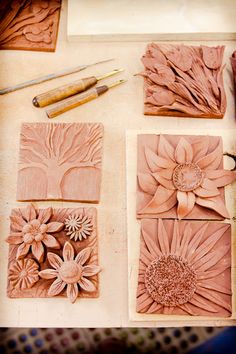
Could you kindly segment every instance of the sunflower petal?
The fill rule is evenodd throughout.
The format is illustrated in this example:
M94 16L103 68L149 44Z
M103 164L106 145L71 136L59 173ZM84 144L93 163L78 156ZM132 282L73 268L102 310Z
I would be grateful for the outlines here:
M230 184L236 180L236 173L235 171L221 170L206 170L205 174L207 178L213 181L216 187L223 187L229 184Z
M62 230L64 226L64 224L60 222L51 222L47 224L47 232L58 232Z
M174 221L173 235L171 245L171 249L170 253L173 254L179 255L180 243L179 225L179 224L177 220Z
M39 210L38 220L42 223L40 224L44 224L48 222L52 214L52 208L50 207L42 209Z
M141 229L142 236L148 250L153 257L157 257L162 255L162 254L159 249L156 242L154 242L153 238L152 240L152 236L145 230L145 223L143 220L142 224Z
M78 287L77 283L73 283L75 284L68 284L67 287L67 297L70 299L71 303L74 303L76 300L78 296Z
M23 241L22 233L20 233L14 232L16 233L12 233L7 237L6 242L8 242L10 244L16 244L14 245L22 243Z
M93 276L97 274L101 271L101 268L99 266L95 265L91 265L93 264L85 266L84 266L82 270L82 276L88 277Z
M162 177L159 173L160 172L155 172L157 173L153 173L153 176L157 182L167 189L171 190L175 190L176 189L172 181Z
M54 269L47 269L43 270L39 272L39 276L44 279L52 279L57 277L58 276L58 272Z
M217 251L208 253L201 259L201 264L200 262L196 265L195 266L197 271L205 271L216 265L231 249L231 245L230 244L228 245L222 247L222 245Z
M90 247L88 247L84 249L78 253L75 259L76 262L81 265L84 265L90 257L92 250L92 248Z
M24 219L28 222L33 220L37 218L36 210L35 209L33 205L34 204L31 204L27 206L28 207L22 209L21 212Z
M55 296L61 293L62 292L66 285L66 283L59 278L57 278L51 285L48 291L48 295L53 297L54 296Z
M199 167L204 170L211 170L218 169L222 160L222 141L221 141L215 150L209 154L203 157L196 162Z
M146 293L137 298L137 302L136 309L137 312L144 312L144 310L145 308L153 303L153 299L151 297L148 293Z
M43 260L44 252L44 248L41 241L38 242L34 241L31 246L32 249L32 253L39 262L42 262Z
M160 250L162 251L162 254L169 254L170 249L169 246L169 242L168 235L164 226L162 219L159 219L158 222L158 238L160 246Z
M197 313L193 311L193 309L188 305L190 304L186 303L182 305L178 305L178 309L179 308L188 314L193 316L196 315L197 315Z
M193 304L193 305L202 309L209 312L216 313L219 311L213 306L208 302L210 301L206 301L206 299L200 296L196 293L195 293L191 299L190 298L189 303Z
M61 246L60 245L58 241L53 236L49 234L45 234L45 235L42 241L47 247L51 248L60 249Z
M195 256L195 252L202 239L202 238L205 233L205 232L209 225L209 223L205 223L195 234L192 238L192 239L189 244L187 252L187 259L190 260Z
M203 297L218 305L227 310L231 313L232 309L231 304L223 299L223 298L216 293L214 293L211 291L207 289L203 289L199 287L198 288L196 292Z
M145 154L148 165L152 172L157 172L159 168L173 168L173 170L176 166L176 162L175 164L173 161L171 161L159 156L151 150L149 148L145 148Z
M89 292L93 292L96 291L96 287L95 286L91 281L86 278L82 276L80 280L78 282L79 286L85 291Z
M184 259L186 256L189 243L191 239L192 234L192 230L190 224L187 224L184 229L184 232L183 237L181 241L180 252L180 257Z
M178 202L177 213L179 219L182 219L189 214L192 210L195 204L195 196L193 192L183 192L178 190L177 193L177 198Z
M53 253L49 252L48 251L47 256L48 260L50 264L53 268L57 270L61 266L63 262L61 258L57 255Z
M157 183L155 179L156 178L153 178L151 174L145 173L138 173L138 179L139 185L142 190L143 191L151 195L154 195L156 191L157 187Z
M198 287L199 285L202 289L203 288L219 292L224 294L231 295L232 293L231 289L230 289L227 287L223 285L217 284L215 282L212 284L211 284L208 282L207 282L201 281L203 282L198 282Z
M198 271L197 274L199 280L204 280L214 278L221 274L227 269L230 267L230 256L229 258L229 262L227 262L223 267L222 265L212 270L206 271ZM224 259L225 261L225 258Z
M230 217L225 205L220 197L217 196L212 199L210 198L205 198L197 197L196 200L196 204L213 210L225 218L227 218L229 219Z
M175 153L175 160L180 164L191 163L193 159L193 150L191 144L185 139L181 137L176 148Z
M170 159L171 160L175 162L175 159L174 148L161 133L159 137L158 151L158 155L168 160Z
M28 252L29 252L30 246L31 245L23 243L18 247L16 257L17 259L21 259L25 257Z
M21 217L17 216L10 216L11 223L11 227L14 231L18 231L21 232L23 227L27 224L25 220Z
M159 304L158 303L154 301L146 312L147 313L151 314L152 313L156 313L160 310L162 309L163 305Z
M74 249L72 245L68 242L66 242L63 247L63 257L64 261L70 261L74 260Z
M169 210L174 207L177 202L176 193L176 191L171 190L167 190L167 189L160 185L159 185L154 196L150 202L140 211L137 213L149 213L151 214L162 213Z

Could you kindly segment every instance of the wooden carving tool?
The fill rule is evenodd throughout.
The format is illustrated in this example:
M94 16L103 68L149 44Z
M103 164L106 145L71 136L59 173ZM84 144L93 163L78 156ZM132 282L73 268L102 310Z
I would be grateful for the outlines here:
M120 80L113 83L114 84L100 86L90 89L82 93L73 96L63 100L60 102L55 104L50 108L46 110L46 115L47 113L48 118L53 118L71 109L81 105L94 99L106 92L111 88L123 83L127 81L125 80Z
M62 70L39 78L27 81L23 83L12 86L2 89L0 89L0 95L2 95L21 89L37 84L47 81L64 76L79 72L91 66L107 62L114 60L113 58L109 59L90 64L77 66L73 68L67 69Z
M44 107L51 104L62 100L66 98L87 90L89 88L90 88L98 83L97 82L101 80L114 75L124 70L125 69L117 69L98 77L93 76L89 77L80 79L69 84L64 85L52 90L48 91L37 96L33 98L32 102L33 102L34 106L39 107Z

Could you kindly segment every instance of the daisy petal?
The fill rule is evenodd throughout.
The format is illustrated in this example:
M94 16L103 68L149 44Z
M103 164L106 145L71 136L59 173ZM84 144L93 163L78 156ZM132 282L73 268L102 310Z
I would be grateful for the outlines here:
M152 174L144 173L138 173L138 179L139 185L142 190L143 191L151 195L154 195L156 191L157 187L157 183L155 179L150 175Z
M78 281L79 286L85 291L89 292L93 292L96 291L96 288L94 284L89 280L84 277L80 277L82 278Z
M23 243L18 247L17 252L16 258L19 259L24 258L29 251L30 247L30 245L28 244Z
M66 283L59 278L57 278L51 285L48 291L48 295L53 297L54 296L55 296L61 293L62 292L66 285Z
M159 140L158 151L158 155L168 160L170 159L171 160L175 162L175 159L174 148L167 140L164 136L160 134Z
M54 269L47 269L43 270L39 272L39 276L44 279L52 279L57 277L58 276L58 272Z
M169 246L168 235L165 229L162 219L159 219L158 224L158 238L160 246L160 249L163 254L168 254L169 252Z
M183 192L178 190L177 193L177 198L178 202L177 213L179 219L182 219L189 214L192 210L195 204L195 196L193 192Z
M154 214L158 213L162 213L169 210L175 206L177 202L176 193L176 191L171 190L167 190L167 189L160 185L159 185L154 196L150 202L142 210L138 212L139 214L146 213Z
M52 208L50 207L48 208L40 209L39 211L38 220L42 223L40 224L44 224L47 223L50 218L52 214Z
M159 173L160 172L155 172L157 173L153 173L153 176L156 180L160 184L167 189L171 190L175 190L176 189L172 181L162 177Z
M77 283L73 283L75 284L68 284L67 287L67 297L70 299L71 303L74 303L76 300L78 296L78 287Z
M36 210L35 209L33 205L34 204L31 204L29 205L25 208L22 209L21 212L24 219L28 222L37 218Z
M53 253L49 252L47 255L48 260L50 264L53 268L57 270L61 266L63 262L61 258L57 255Z
M22 227L23 228L25 224L26 226L26 222L22 217L16 216L10 216L11 224L11 228L15 231L22 231Z
M185 139L181 137L176 148L175 153L175 160L180 164L191 163L193 159L193 150L191 144Z
M86 265L88 266L84 266L82 270L82 276L90 277L91 276L95 275L101 271L101 268L99 266L95 265Z
M205 173L205 174L207 178L212 180L214 183L216 187L223 187L229 184L230 184L236 180L236 173L235 171L219 170L207 170Z
M42 241L47 247L51 248L60 249L60 247L61 247L59 243L53 236L49 234L45 234L45 235Z
M88 247L84 249L78 253L75 259L76 262L81 265L85 264L85 263L90 257L92 250L92 248Z
M217 196L213 198L215 199L208 198L204 198L206 199L200 197L196 198L196 204L200 205L200 206L208 208L213 210L225 218L229 219L230 217L225 205L222 201L220 197Z
M173 168L173 170L176 166L176 162L175 164L173 161L171 161L159 156L151 150L149 148L145 148L145 154L148 165L152 172L157 172L159 168Z
M23 238L21 233L19 233L15 232L17 233L12 233L7 237L6 242L8 242L10 244L19 244L23 242Z
M44 253L44 249L42 244L40 240L40 242L35 242L35 240L32 244L31 249L32 247L32 253L39 262L42 262L43 260Z
M74 249L72 245L68 242L67 241L64 245L63 250L63 257L64 261L70 261L74 259Z
M47 224L47 232L58 232L62 230L64 226L64 224L60 222L51 222Z
M211 153L203 157L196 162L199 167L204 170L213 170L219 168L219 166L222 160L222 141L221 141L215 150Z

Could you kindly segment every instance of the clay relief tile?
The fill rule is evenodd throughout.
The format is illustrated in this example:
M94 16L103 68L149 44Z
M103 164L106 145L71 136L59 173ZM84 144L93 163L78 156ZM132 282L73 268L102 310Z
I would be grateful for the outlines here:
M61 2L60 0L21 0L17 1L13 0L2 0L0 6L0 49L13 49L24 50L47 51L55 51L59 21Z
M20 151L20 157L18 173L17 194L17 199L21 201L30 200L65 200L89 202L99 202L100 196L101 174L103 128L102 124L96 123L24 123L21 128Z
M226 108L226 98L223 83L223 68L222 63L224 50L224 46L211 47L203 46L192 46L150 43L147 47L146 52L142 59L145 70L141 74L144 78L144 93L145 97L144 106L144 114L148 115L171 116L201 117L212 118L223 118Z
M235 102L236 104L236 51L234 51L231 57L231 63L233 74L234 84L234 88ZM236 113L235 111L235 115L236 117Z
M6 240L9 244L8 280L7 291L8 296L12 298L45 297L52 297L57 296L68 297L73 304L78 297L98 297L98 274L100 270L98 263L97 218L95 208L73 208L55 209L51 208L39 209L30 204L27 208L13 209L10 218L10 234ZM68 223L71 227L72 223L79 230L75 230L75 234L68 234Z
M142 313L153 314L202 316L229 317L232 311L231 302L231 229L230 224L203 222L198 222L165 220L143 219L141 223L141 238L137 296L136 311Z
M151 135L138 135L138 165L137 188L137 217L161 218L196 219L216 219L229 218L229 214L225 206L224 187L236 180L236 171L223 170L223 149L221 137L203 136Z

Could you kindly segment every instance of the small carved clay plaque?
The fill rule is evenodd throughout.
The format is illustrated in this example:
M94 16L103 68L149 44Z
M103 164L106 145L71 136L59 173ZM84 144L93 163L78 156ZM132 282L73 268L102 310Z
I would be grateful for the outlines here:
M101 172L103 130L102 124L95 123L24 123L21 128L20 149L20 157L18 174L17 195L17 200L23 201L28 200L66 200L90 202L98 202L100 197Z
M223 147L221 137L211 136L194 136L162 135L149 134L138 136L138 158L137 199L137 218L170 218L208 220L230 218L225 205L224 186L233 182L236 178L236 171L223 170Z
M223 83L223 68L222 63L224 50L224 46L211 47L205 46L192 46L150 43L147 47L145 55L142 58L145 70L142 74L144 78L144 93L145 97L144 108L144 114L148 115L193 117L202 118L223 118L226 108L226 98Z
M34 50L35 51L55 51L59 21L61 2L61 0L21 0L17 1L13 0L3 0L0 5L0 49Z
M232 311L231 298L231 224L204 222L198 222L165 220L143 219L141 223L141 239L136 311L141 313L154 314L206 316L229 317Z
M10 298L17 298L67 296L73 304L78 297L98 297L99 293L98 288L98 274L100 270L98 263L97 219L96 208L76 208L54 209L50 208L42 209L37 209L31 204L25 208L19 209L13 209L10 218L10 233L7 239L9 246L9 255L8 272L7 293Z

